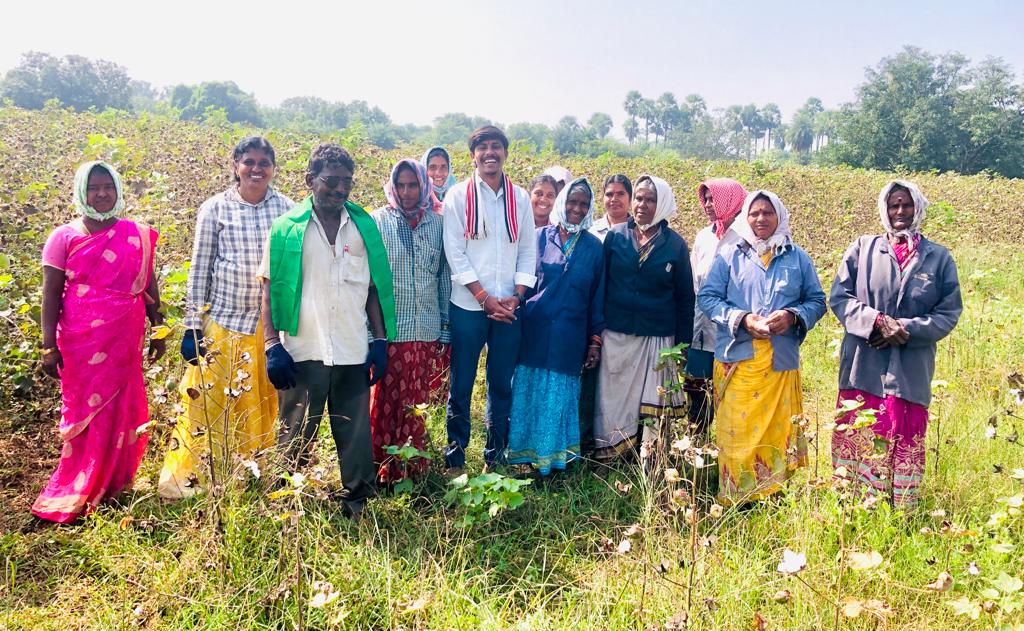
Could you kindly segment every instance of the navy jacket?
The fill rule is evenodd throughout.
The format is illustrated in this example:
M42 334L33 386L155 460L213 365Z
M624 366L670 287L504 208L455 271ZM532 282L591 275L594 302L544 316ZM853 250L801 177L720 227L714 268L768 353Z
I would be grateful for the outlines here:
M606 329L638 336L673 336L676 344L692 342L695 298L689 251L684 239L663 221L658 242L642 267L632 236L633 219L610 229L604 243L604 251L606 275L605 313Z
M586 231L582 231L567 263L561 248L558 227L551 225L538 230L537 286L527 291L527 299L520 316L523 320L519 363L526 366L545 369L563 374L577 375L581 373L589 337L603 333L604 269L602 247L598 238Z

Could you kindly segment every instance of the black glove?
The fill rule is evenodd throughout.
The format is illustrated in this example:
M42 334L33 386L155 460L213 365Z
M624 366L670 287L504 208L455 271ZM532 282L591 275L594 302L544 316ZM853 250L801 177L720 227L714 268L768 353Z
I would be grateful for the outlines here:
M268 377L274 387L278 390L287 390L296 386L296 371L294 361L282 344L276 344L265 350Z
M193 365L198 365L198 357L203 357L206 353L206 349L202 346L203 332L197 329L190 329L185 331L182 339L180 351L183 358L189 363Z
M382 378L386 371L388 362L387 353L387 341L383 339L375 339L372 343L368 352L364 366L367 371L370 386L375 385Z

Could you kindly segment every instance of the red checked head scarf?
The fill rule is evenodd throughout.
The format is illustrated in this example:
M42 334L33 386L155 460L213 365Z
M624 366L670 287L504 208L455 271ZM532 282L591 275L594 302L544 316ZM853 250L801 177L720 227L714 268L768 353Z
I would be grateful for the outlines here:
M715 218L713 223L716 236L721 239L726 229L726 224L741 211L747 192L739 182L726 178L704 180L698 188L698 197L702 210L706 201L706 195L709 189L712 195Z

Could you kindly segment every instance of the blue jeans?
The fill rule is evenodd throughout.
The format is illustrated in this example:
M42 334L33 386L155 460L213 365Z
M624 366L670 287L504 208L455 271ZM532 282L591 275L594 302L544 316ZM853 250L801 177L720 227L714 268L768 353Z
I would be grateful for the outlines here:
M517 320L509 324L497 322L488 318L483 311L469 311L450 303L449 316L451 335L451 349L450 388L447 412L448 445L445 452L446 467L464 467L465 453L470 437L470 406L480 353L486 343L488 349L486 364L487 402L485 415L486 441L483 460L489 464L504 462L508 439L512 392L512 380L518 357L521 334L521 321ZM522 310L517 310L518 318Z

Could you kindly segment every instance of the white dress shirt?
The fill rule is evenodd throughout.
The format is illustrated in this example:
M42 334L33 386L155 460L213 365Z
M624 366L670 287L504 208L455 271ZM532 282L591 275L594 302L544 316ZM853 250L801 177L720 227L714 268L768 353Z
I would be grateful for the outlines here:
M739 236L731 229L727 229L720 241L717 237L712 226L707 226L698 232L694 240L692 249L690 254L695 293L699 291L704 282L719 251L724 247L739 240ZM699 307L695 307L694 332L691 348L711 352L715 352L715 342L716 324L704 315Z
M360 365L365 363L368 347L368 331L366 313L366 303L371 280L365 244L357 228L346 210L342 210L340 226L333 247L329 242L324 228L314 210L305 231L302 246L302 287L298 326L295 337L280 331L281 342L294 361L319 361L328 366ZM266 243L261 275L269 279L269 238Z
M451 302L464 310L479 311L483 309L466 286L469 282L478 281L489 294L499 298L512 296L516 285L533 287L536 282L536 266L537 248L532 207L527 191L517 186L513 186L516 201L519 233L517 243L510 243L506 231L504 187L496 193L473 172L472 180L476 186L477 211L480 221L480 233L476 239L466 239L466 191L469 180L454 185L445 196L443 213L445 254L452 272L452 285Z

